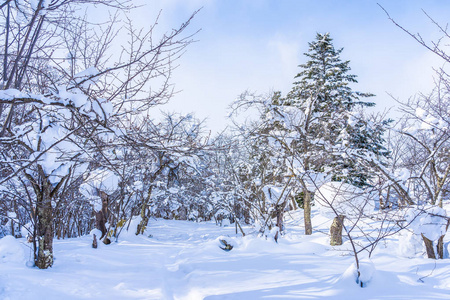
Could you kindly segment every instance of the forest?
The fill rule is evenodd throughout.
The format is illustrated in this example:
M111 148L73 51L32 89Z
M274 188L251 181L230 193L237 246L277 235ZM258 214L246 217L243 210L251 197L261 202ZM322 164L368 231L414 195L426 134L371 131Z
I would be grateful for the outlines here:
M450 179L450 77L444 68L435 70L435 88L404 100L394 99L402 115L395 120L376 110L375 96L368 91L358 91L358 77L353 72L342 45L335 45L332 33L317 33L299 65L290 91L255 92L245 91L230 101L229 117L233 125L218 134L211 134L204 122L193 114L165 113L156 118L149 111L169 101L175 92L172 72L196 37L187 29L200 10L174 29L157 36L158 18L146 29L135 28L132 19L123 16L124 12L134 9L132 1L101 0L5 0L0 3L0 58L1 62L0 120L0 298L10 290L2 286L3 272L19 247L25 249L26 262L19 261L28 271L57 270L65 266L56 253L61 241L84 241L82 249L70 249L74 253L112 253L125 240L144 243L174 235L167 243L176 241L175 231L204 226L209 238L206 249L221 258L245 250L256 255L261 249L295 249L316 243L312 238L323 237L320 248L339 253L332 259L340 259L340 250L353 266L351 278L356 288L369 287L376 265L367 262L381 249L395 240L404 256L435 266L429 275L420 276L419 280L449 271ZM399 30L448 63L450 56L446 46L450 40L448 28L428 16L442 37L432 43L403 27L385 11L393 30ZM174 294L122 296L117 299L201 299L209 295L224 295L223 291L195 295L182 290L179 297ZM82 10L90 6L100 6L113 11L105 22L95 23ZM199 237L192 246L193 256L200 255L201 241ZM448 275L439 288L448 292L450 281ZM294 243L293 232L306 242ZM255 299L263 298L263 294L254 294ZM161 224L171 227L169 234ZM77 295L73 299L94 297ZM245 244L251 237L252 247Z

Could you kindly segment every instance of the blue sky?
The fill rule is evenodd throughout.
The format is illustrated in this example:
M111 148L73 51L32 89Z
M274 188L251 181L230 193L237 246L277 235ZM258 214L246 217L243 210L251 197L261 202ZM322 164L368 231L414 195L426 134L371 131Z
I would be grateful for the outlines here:
M174 75L175 88L180 91L164 109L169 111L192 112L201 119L207 118L207 125L216 133L228 124L225 118L229 104L241 93L247 90L262 94L278 89L285 93L291 88L294 76L299 72L298 65L305 62L307 58L302 54L308 50L308 43L314 39L316 32L330 32L336 48L345 48L340 58L350 60L351 72L358 76L359 84L353 86L355 90L375 93L376 97L372 99L380 110L394 106L395 102L388 96L387 92L400 99L405 99L418 93L430 91L433 85L433 67L441 67L444 62L423 48L390 22L377 3L381 4L396 20L414 33L420 32L425 40L435 40L441 35L422 11L422 8L437 21L446 24L450 11L450 1L378 0L339 0L277 0L158 0L143 2L147 5L137 11L136 22L145 27L161 8L162 14L159 24L161 30L173 29L186 20L194 10L202 8L189 27L190 32L202 29L194 38L199 41L189 47ZM395 117L395 108L391 113Z

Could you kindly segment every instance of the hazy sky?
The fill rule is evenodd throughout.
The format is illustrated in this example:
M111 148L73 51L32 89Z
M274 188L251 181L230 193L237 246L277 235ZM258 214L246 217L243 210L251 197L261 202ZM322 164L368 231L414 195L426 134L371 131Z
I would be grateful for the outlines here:
M429 92L433 85L433 67L441 67L443 62L425 49L390 22L377 3L381 4L398 22L415 33L419 31L426 40L438 39L440 32L422 12L422 8L437 21L446 24L450 18L450 1L383 0L223 0L173 0L143 1L147 5L137 11L136 21L145 26L162 9L160 28L164 30L177 27L188 18L193 11L202 8L190 25L189 33L201 29L194 39L199 41L189 47L174 75L175 88L180 91L164 109L169 111L192 112L201 119L208 118L207 125L215 132L225 128L229 104L246 89L262 94L275 90L281 90L284 94L291 89L294 76L299 72L298 65L307 61L303 53L307 51L309 42L313 40L317 32L330 32L336 48L344 48L340 58L351 61L351 73L357 75L359 83L354 86L355 90L377 94L370 100L377 103L378 110L396 105L387 92L401 99L406 99L420 91Z

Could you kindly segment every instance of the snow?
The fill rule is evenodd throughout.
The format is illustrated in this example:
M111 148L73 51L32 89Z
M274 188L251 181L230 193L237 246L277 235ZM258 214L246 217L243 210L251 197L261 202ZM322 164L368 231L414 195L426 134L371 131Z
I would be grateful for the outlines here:
M417 117L417 118L422 119L426 117L427 116L427 112L422 108L421 107L417 107L415 111L415 113Z
M352 263L352 264L344 273L340 279L340 281L347 282L355 282L363 287L367 287L371 282L376 271L375 266L373 262L369 260L365 260L363 261L359 261L359 270L357 267L356 262Z
M45 103L51 103L52 101L51 99L47 98L42 95L22 92L16 89L9 89L5 90L1 90L0 93L0 98L3 100L13 100L22 98L29 99L35 99L41 101Z
M98 194L98 191L103 191L108 194L112 194L116 190L118 189L120 180L119 176L118 176L111 171L106 169L96 169L89 174L85 179L83 184L80 185L79 191L92 202L95 210L100 210L102 206L101 200Z
M394 175L396 179L402 182L404 182L410 178L411 176L411 174L409 170L405 168L400 168L396 170Z
M447 221L445 217L447 217L446 210L437 206L427 206L422 208L420 207L412 207L407 210L405 218L411 229L416 235L423 235L432 241L437 241L439 237L445 234L446 232Z
M90 85L95 83L98 78L97 76L99 73L98 69L94 67L91 67L74 75L74 79L77 84L81 84L83 88L88 88L89 86Z
M38 8L38 5L40 1L38 0L30 0L29 2L32 9L35 10ZM43 9L47 8L50 3L51 2L47 0L43 0L41 4L41 6Z
M399 236L399 240L398 255L406 257L415 257L419 255L425 251L425 247L421 236L411 231L403 231Z
M98 229L94 229L90 231L90 235L93 239L94 234L98 240L102 235L102 232Z
M326 234L330 221L313 210L314 233L308 237L303 234L302 210L287 214L286 224L287 232L275 243L272 239L261 238L252 233L252 228L244 227L247 236L236 235L234 226L220 227L213 222L199 223L183 221L152 219L144 235L135 236L133 232L139 219L134 220L130 226L130 232L122 234L117 242L107 245L99 243L97 250L91 247L92 239L90 235L78 238L54 241L55 263L51 269L41 270L26 266L25 258L29 258L30 246L24 239L15 239L9 236L0 240L0 249L11 248L0 262L0 299L66 299L275 299L447 299L450 292L450 265L448 260L430 260L423 257L407 258L398 255L393 250L398 247L398 237L391 237L388 243L380 244L370 260L363 257L360 261L360 279L365 284L363 289L356 282L356 265L347 240L338 251L329 245ZM222 239L233 246L233 250L227 252L220 249ZM15 255L21 252L25 255Z
M25 261L24 254L24 250L21 245L21 242L10 235L8 235L0 239L0 265L4 263L24 263ZM1 292L0 295L1 297Z
M109 118L113 112L113 105L105 99L100 99L97 101L93 101L92 104L92 109L95 114L102 119L105 120Z
M179 189L177 188L172 187L168 189L169 193L173 194L177 194L179 191Z
M87 197L93 196L97 196L97 190L101 190L110 193L114 192L117 188L120 180L119 176L118 176L111 171L106 169L97 169L93 171L85 178L84 183L80 187L80 191Z
M329 218L333 218L337 215L343 215L348 218L357 218L362 215L367 215L374 211L375 207L375 203L371 196L360 189L349 184L341 182L329 182L322 185L315 193L315 203L318 205L320 213L324 216Z
M288 191L284 187L280 187L272 185L268 185L263 187L263 191L267 202L274 205L279 204L281 204L285 202L288 195Z

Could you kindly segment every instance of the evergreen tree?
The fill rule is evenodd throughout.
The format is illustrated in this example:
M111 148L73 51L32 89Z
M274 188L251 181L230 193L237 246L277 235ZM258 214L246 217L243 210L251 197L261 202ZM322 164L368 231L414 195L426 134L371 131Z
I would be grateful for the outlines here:
M285 98L280 98L272 105L279 105L279 110L286 112L291 115L290 120L298 120L297 124L290 124L286 129L292 138L288 150L293 157L293 168L297 168L296 177L302 189L301 197L303 201L305 228L305 234L312 234L311 213L311 203L316 182L317 174L328 174L335 180L344 180L359 186L367 184L368 177L367 172L350 154L355 151L363 151L371 149L369 144L375 141L381 142L382 129L362 131L363 126L359 122L355 122L356 108L374 106L374 103L360 100L374 95L353 91L350 85L357 83L356 76L349 73L351 69L348 61L342 61L340 55L343 49L335 50L329 33L323 34L318 33L315 40L309 44L309 50L305 54L308 58L307 62L299 66L301 70L295 77L296 81L292 89ZM292 114L297 115L292 119ZM356 123L356 127L351 126Z
M382 140L381 136L383 132L383 128L367 128L367 121L360 119L350 124L349 120L356 114L356 107L367 107L374 106L374 102L365 102L360 99L372 96L372 94L353 91L350 84L357 83L356 76L349 73L351 69L349 65L350 61L342 61L340 57L343 48L336 50L333 45L329 33L323 34L317 33L315 41L309 43L309 51L305 54L309 59L306 63L299 66L301 70L296 76L293 88L281 104L289 106L296 106L305 113L305 124L303 125L301 139L297 142L299 147L298 151L310 157L305 163L305 168L317 171L330 170L336 180L345 180L360 186L365 185L368 178L366 174L360 173L366 170L358 169L353 160L342 155L342 150L353 149L364 149L379 154L383 151ZM374 142L378 146L371 146Z
M348 124L342 138L342 147L346 149L346 155L342 156L335 156L334 169L334 180L343 180L355 186L362 187L370 185L370 181L373 171L366 163L366 159L369 157L374 160L379 161L381 165L385 165L385 158L389 157L390 153L384 146L385 142L383 135L389 125L392 121L391 119L385 120L373 121L369 120L362 114L358 116L352 116L352 121ZM362 157L364 161L360 161Z
M356 105L371 106L376 105L371 102L363 102L358 99L361 97L369 97L373 94L356 92L351 89L348 83L357 83L356 75L347 74L351 69L349 66L350 61L343 61L339 58L343 48L336 50L333 45L329 33L323 34L317 33L316 37L316 41L309 43L309 50L304 55L310 59L304 64L298 66L303 70L294 77L299 80L294 83L294 87L287 97L288 103L290 103L302 106L313 100L313 112L332 112L334 109L341 113L345 111L351 111Z
M293 87L286 97L282 97L280 92L275 92L269 97L244 94L234 104L235 110L250 107L259 110L260 118L250 132L258 138L259 143L255 144L260 152L263 144L269 151L260 157L259 165L267 172L266 178L275 177L274 170L282 170L281 174L296 181L296 198L304 205L305 234L312 234L311 213L311 202L317 185L326 180L343 180L359 186L366 185L371 174L363 160L364 157L386 155L382 137L385 124L374 126L375 122L369 122L357 108L373 106L373 102L365 102L359 99L373 96L372 94L353 91L350 84L357 83L356 76L350 74L349 61L341 61L340 56L342 49L336 50L333 45L329 34L317 34L316 41L309 43L309 51L305 54L309 59L306 63L300 66L301 70ZM284 168L267 168L265 161L269 157L273 162L275 158L281 158L275 165L283 164Z

